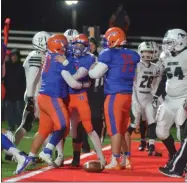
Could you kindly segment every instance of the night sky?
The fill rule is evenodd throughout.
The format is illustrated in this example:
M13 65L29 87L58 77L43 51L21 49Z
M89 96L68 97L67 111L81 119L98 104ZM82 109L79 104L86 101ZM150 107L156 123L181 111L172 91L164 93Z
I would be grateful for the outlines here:
M124 4L127 11L131 20L131 23L128 35L139 36L163 36L165 32L169 29L174 28L181 28L187 31L187 0L127 0L120 1L116 0L86 0L80 2L77 6L78 17L77 18L77 28L81 33L83 25L90 25L88 26L99 25L101 28L101 33L104 33L108 27L108 23L109 19L116 8L120 3ZM5 17L10 17L12 21L11 29L18 30L22 30L41 31L39 30L62 32L71 27L71 8L66 5L64 1L58 0L2 0L1 8L2 8L2 27Z

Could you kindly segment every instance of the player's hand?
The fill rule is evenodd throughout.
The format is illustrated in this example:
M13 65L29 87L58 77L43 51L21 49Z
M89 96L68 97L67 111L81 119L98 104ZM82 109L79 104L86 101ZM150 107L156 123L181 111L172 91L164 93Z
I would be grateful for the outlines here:
M55 59L56 61L61 63L65 66L68 65L69 62L68 61L66 58L66 56L64 55L60 56L62 55L59 55L55 57Z
M140 133L140 126L138 125L136 125L136 127L134 131L137 135L138 134Z
M62 63L66 60L66 56L62 55L64 56L59 55L55 57L55 60L58 62Z
M30 112L34 112L34 101L33 97L28 97L28 99L26 105L26 110Z
M186 99L183 104L184 111L185 109L187 112L187 99Z
M5 135L13 144L15 142L15 138L12 132L8 130L9 131L6 131Z
M158 96L154 95L153 98L152 102L152 106L156 109L158 108Z

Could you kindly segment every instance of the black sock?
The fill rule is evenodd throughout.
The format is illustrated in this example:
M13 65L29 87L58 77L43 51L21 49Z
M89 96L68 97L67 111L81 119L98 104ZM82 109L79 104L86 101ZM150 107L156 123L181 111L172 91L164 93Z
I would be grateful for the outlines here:
M167 149L169 153L170 157L171 157L177 152L175 147L174 140L171 134L170 135L167 139L163 140L162 141Z
M79 162L80 162L80 151L73 151L73 160Z
M141 121L140 124L140 131L141 139L145 139L146 137L146 121Z

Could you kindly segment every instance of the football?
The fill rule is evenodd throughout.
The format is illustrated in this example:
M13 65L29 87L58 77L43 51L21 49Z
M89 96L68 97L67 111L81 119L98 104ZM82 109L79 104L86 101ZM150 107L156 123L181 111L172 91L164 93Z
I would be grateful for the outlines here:
M103 171L105 167L103 166L105 165L101 164L101 162L97 160L92 160L87 162L86 162L83 167L86 172L88 172L99 173Z

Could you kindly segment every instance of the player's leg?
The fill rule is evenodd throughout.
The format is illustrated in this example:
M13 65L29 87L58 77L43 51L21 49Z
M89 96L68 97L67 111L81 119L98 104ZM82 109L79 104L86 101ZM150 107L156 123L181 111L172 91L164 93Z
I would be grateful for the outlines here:
M176 152L176 149L174 143L174 139L170 133L170 130L172 126L174 123L174 115L170 109L169 110L168 104L165 100L162 105L160 105L157 111L156 120L157 124L156 125L156 134L159 139L163 142L168 151L170 159L171 159Z
M133 102L132 103L130 113L130 124L125 135L125 136L127 147L128 152L131 152L131 135L138 125L139 125L142 112L140 107L135 101Z
M105 164L106 161L105 160L102 150L101 142L98 135L93 128L91 120L91 113L88 101L87 95L86 93L82 93L76 96L78 97L77 100L78 100L77 105L77 109L79 113L83 126L87 133L93 144L98 157L100 159L101 163Z
M72 126L71 130L72 138L73 154L73 159L71 165L75 167L78 167L80 164L80 156L82 144L83 134L84 129L78 113L77 109L75 107L72 111L71 118L71 128Z
M172 177L182 177L185 167L187 163L187 137L185 140L184 138L184 142L183 144L177 152L174 157L170 163L171 167L170 168L166 167L160 167L159 169L160 173L161 173L167 176Z
M155 148L155 141L157 137L156 134L156 122L155 118L156 116L156 112L153 107L151 103L148 103L145 108L145 112L146 118L148 122L148 132L149 144L149 148L148 155L150 156L154 155L155 156L162 156L162 154L158 152L157 151Z
M50 98L49 101L48 109L45 110L48 111L49 117L50 115L53 123L53 131L49 142L43 150L39 155L39 157L49 164L51 164L52 160L52 152L53 150L63 137L67 136L66 135L69 131L69 118L67 110L65 105L62 99L58 98Z
M108 134L111 138L111 142L112 158L111 162L104 168L111 169L121 169L120 162L120 154L121 150L122 140L125 134L127 128L127 124L123 124L125 123L129 120L124 120L124 111L128 111L129 113L131 102L131 95L115 94L117 95L108 95L106 98L104 106L107 129ZM124 127L125 125L125 129Z
M124 111L124 115L123 117L124 121L124 125L123 130L124 128L124 133L125 135L123 137L122 146L123 152L122 156L122 160L120 164L122 168L131 169L132 169L131 154L131 138L132 130L131 132L129 126L127 130L127 125L129 121L130 118L129 113L128 111Z
M185 110L184 109L182 104L184 103L181 103L181 105L177 111L175 117L175 121L177 129L177 137L179 141L183 142L184 139L186 135L185 133L187 133L187 132L185 132L186 129L185 128L187 125L186 126L187 121L186 123L187 119L187 111Z
M56 157L55 161L54 162L57 167L63 166L64 160L64 147L66 140L66 138L62 138L64 139L60 139L62 140L57 144L55 153ZM67 98L63 99L63 100L68 112L68 115L71 116L70 113L71 115L71 111L69 109L70 100L69 99L69 95ZM46 145L48 143L50 139L49 138L46 144L45 143L45 147ZM51 138L51 134L50 137Z
M17 162L18 163L17 166L15 173L18 174L23 170L22 168L22 164L26 163L26 158L25 156L20 154L20 150L17 149L14 145L8 138L6 135L1 133L1 145L2 149L6 150L6 152L7 152L13 156Z
M23 111L21 124L18 128L15 133L15 144L18 145L23 137L24 137L25 134L31 130L33 122L35 118L34 109L34 105L33 108L28 108L28 102L27 93L26 91L24 97L26 104L26 105Z
M140 151L144 151L146 147L146 137L147 125L146 120L143 120L141 116L140 123L140 135L141 141L140 145L138 149Z
M45 96L39 95L38 99L40 112L40 116L38 132L36 133L32 143L31 149L29 153L29 156L27 160L27 163L23 164L22 167L23 170L28 166L34 163L35 161L36 155L38 152L40 148L53 129L53 125L52 121L50 117L46 112L46 106L47 108L49 101L48 103L48 98L45 98Z

